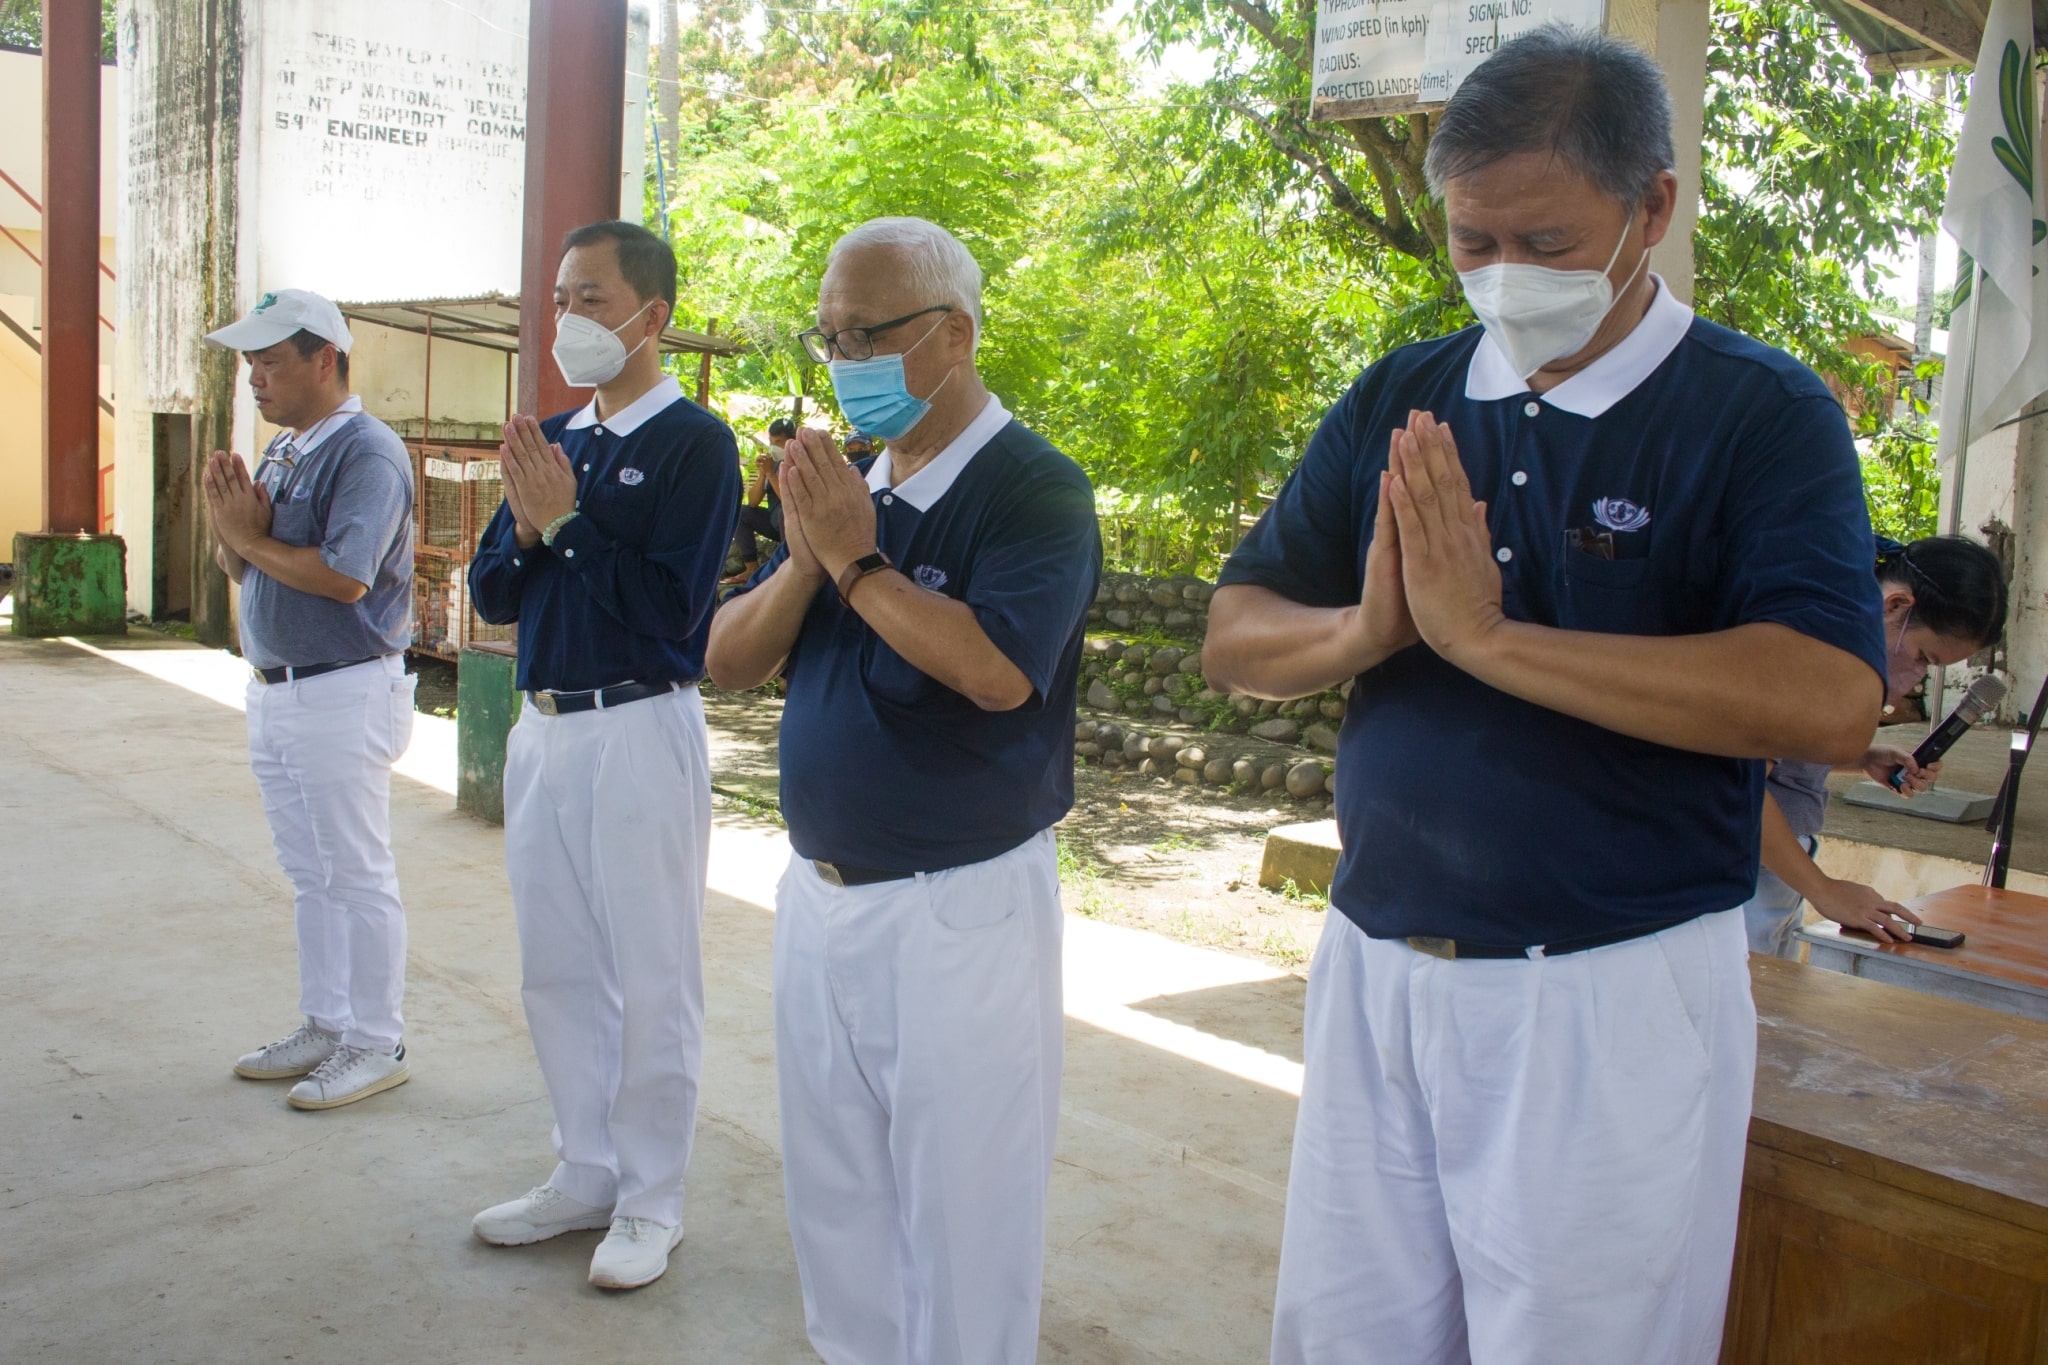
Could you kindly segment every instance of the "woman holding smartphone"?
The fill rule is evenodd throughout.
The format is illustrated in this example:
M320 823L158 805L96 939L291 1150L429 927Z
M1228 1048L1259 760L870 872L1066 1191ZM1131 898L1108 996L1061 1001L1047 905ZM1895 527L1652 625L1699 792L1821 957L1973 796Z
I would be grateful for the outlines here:
M1989 548L1962 536L1927 537L1906 545L1879 538L1876 559L1889 652L1888 702L1896 703L1923 679L1929 668L1957 664L1999 639L2008 609L2002 563ZM1801 903L1809 901L1822 916L1885 942L1906 940L1919 917L1868 886L1827 876L1812 858L1826 813L1828 766L1784 759L1771 764L1764 803L1761 865L1756 894L1743 906L1752 952L1796 957L1795 932L1802 920ZM1918 765L1908 751L1878 744L1869 749L1856 769L1883 783L1903 768L1899 790L1910 797L1932 786L1941 764Z

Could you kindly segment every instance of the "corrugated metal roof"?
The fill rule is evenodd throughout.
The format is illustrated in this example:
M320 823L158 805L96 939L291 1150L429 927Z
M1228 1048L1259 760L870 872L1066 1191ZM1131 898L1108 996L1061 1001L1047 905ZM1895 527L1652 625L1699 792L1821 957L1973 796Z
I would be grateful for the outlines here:
M1830 17L1854 43L1873 59L1873 68L1884 69L1886 57L1894 57L1901 67L1953 65L1958 56L1964 65L1973 64L1981 39L1988 0L1859 0L1811 0L1816 9ZM2033 0L2036 35L2048 35L2048 0Z
M495 294L464 298L387 301L337 304L345 318L426 336L430 319L432 338L511 353L518 351L519 297ZM739 354L745 346L738 338L714 336L672 327L663 331L659 348L665 353L689 353L728 356Z

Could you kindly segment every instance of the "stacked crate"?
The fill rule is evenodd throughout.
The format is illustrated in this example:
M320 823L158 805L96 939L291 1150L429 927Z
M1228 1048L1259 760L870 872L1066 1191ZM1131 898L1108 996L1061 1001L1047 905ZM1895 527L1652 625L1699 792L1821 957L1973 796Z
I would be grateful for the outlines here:
M503 499L496 445L485 443L407 441L414 463L416 496L414 598L414 650L453 660L464 647L480 641L511 641L516 628L489 624L476 615L470 601L467 576L478 538Z

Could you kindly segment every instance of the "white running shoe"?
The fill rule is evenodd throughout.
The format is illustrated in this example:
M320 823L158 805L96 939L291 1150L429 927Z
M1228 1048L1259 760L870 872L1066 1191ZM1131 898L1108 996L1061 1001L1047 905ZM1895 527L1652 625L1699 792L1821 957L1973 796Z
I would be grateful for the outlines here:
M476 1236L490 1244L505 1246L527 1245L574 1231L609 1228L611 1221L610 1207L588 1206L572 1199L551 1185L543 1184L520 1198L488 1208L474 1217L472 1227Z
M342 1044L306 1078L292 1088L287 1097L288 1105L303 1110L324 1110L350 1104L405 1083L410 1078L405 1046L402 1042L389 1052Z
M239 1059L233 1067L234 1073L248 1079L267 1080L299 1077L310 1073L331 1056L339 1045L339 1038L319 1027L309 1019L287 1036Z
M680 1224L672 1228L640 1217L617 1217L612 1220L609 1233L594 1253L588 1277L591 1284L609 1289L632 1289L654 1282L665 1273L669 1252L682 1241L683 1233Z

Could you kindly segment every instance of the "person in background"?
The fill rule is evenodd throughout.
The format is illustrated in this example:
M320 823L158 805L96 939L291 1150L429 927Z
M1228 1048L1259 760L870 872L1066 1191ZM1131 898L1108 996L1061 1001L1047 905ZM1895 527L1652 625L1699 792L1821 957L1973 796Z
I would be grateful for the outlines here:
M850 464L873 458L877 454L875 442L867 435L856 431L848 436L842 444L842 454Z
M1008 413L976 374L982 272L953 234L921 218L871 220L832 247L806 351L830 367L834 391L849 422L890 442L862 476L823 430L800 430L783 468L788 537L767 568L717 612L707 661L719 687L747 689L780 672L789 682L780 735L783 809L795 853L777 891L773 975L786 1201L811 1342L829 1365L983 1365L1034 1359L1062 1061L1061 910L1052 826L1073 804L1072 738L1080 647L1102 557L1092 492L1080 468Z
M1885 650L1860 469L1843 411L1819 377L1787 355L1693 315L1649 266L1677 205L1669 96L1658 63L1621 39L1549 25L1504 43L1466 78L1435 119L1424 170L1446 213L1448 254L1481 325L1400 348L1374 362L1325 416L1294 473L1224 568L1202 657L1212 687L1275 699L1356 681L1340 738L1337 813L1342 849L1306 994L1303 1085L1290 1170L1272 1342L1278 1364L1709 1365L1717 1359L1735 1241L1758 1037L1741 908L1755 888L1765 757L1844 763L1865 752L1882 703Z
M795 422L787 418L778 418L768 428L767 449L753 456L754 473L743 495L733 539L733 548L742 565L741 572L725 581L728 586L743 583L759 569L761 556L760 541L765 539L773 546L783 539L783 518L779 480L779 467L788 443L796 434Z
M1743 908L1751 952L1796 958L1802 901L1827 919L1886 941L1904 941L1921 917L1868 886L1827 876L1814 860L1828 802L1827 776L1834 771L1862 772L1881 784L1903 767L1902 791L1911 797L1933 785L1941 763L1919 766L1907 750L1881 745L1871 747L1858 763L1842 768L1787 758L1770 765L1763 815L1761 865L1756 892ZM2008 592L1999 558L1987 547L1962 536L1925 537L1908 545L1879 540L1875 569L1882 592L1888 656L1887 697L1894 704L1923 681L1929 668L1954 666L1996 641L2004 628Z
M555 292L555 359L568 384L597 390L581 411L507 423L503 459L505 500L482 537L469 575L474 604L485 621L519 624L518 688L529 695L508 740L505 773L505 858L519 932L526 1015L554 1113L558 1166L541 1187L475 1215L474 1234L495 1245L523 1245L580 1229L608 1228L590 1263L591 1284L629 1289L657 1280L682 1236L683 1194L696 1117L704 1012L700 933L709 837L708 743L698 688L710 616L740 497L738 454L732 431L689 399L661 368L657 342L676 305L676 262L670 244L636 224L607 220L575 229L565 239Z
M252 671L246 706L250 756L280 864L294 885L302 1025L235 1063L236 1074L258 1080L300 1078L286 1099L296 1109L322 1110L348 1105L403 1084L410 1074L401 1013L405 975L406 925L390 837L390 772L412 738L414 684L402 656L411 639L414 497L411 459L400 438L349 392L350 332L334 304L306 290L267 293L246 318L207 335L207 344L243 352L258 413L282 428L251 474L239 456L215 451L202 474L220 567L240 588L240 645Z

